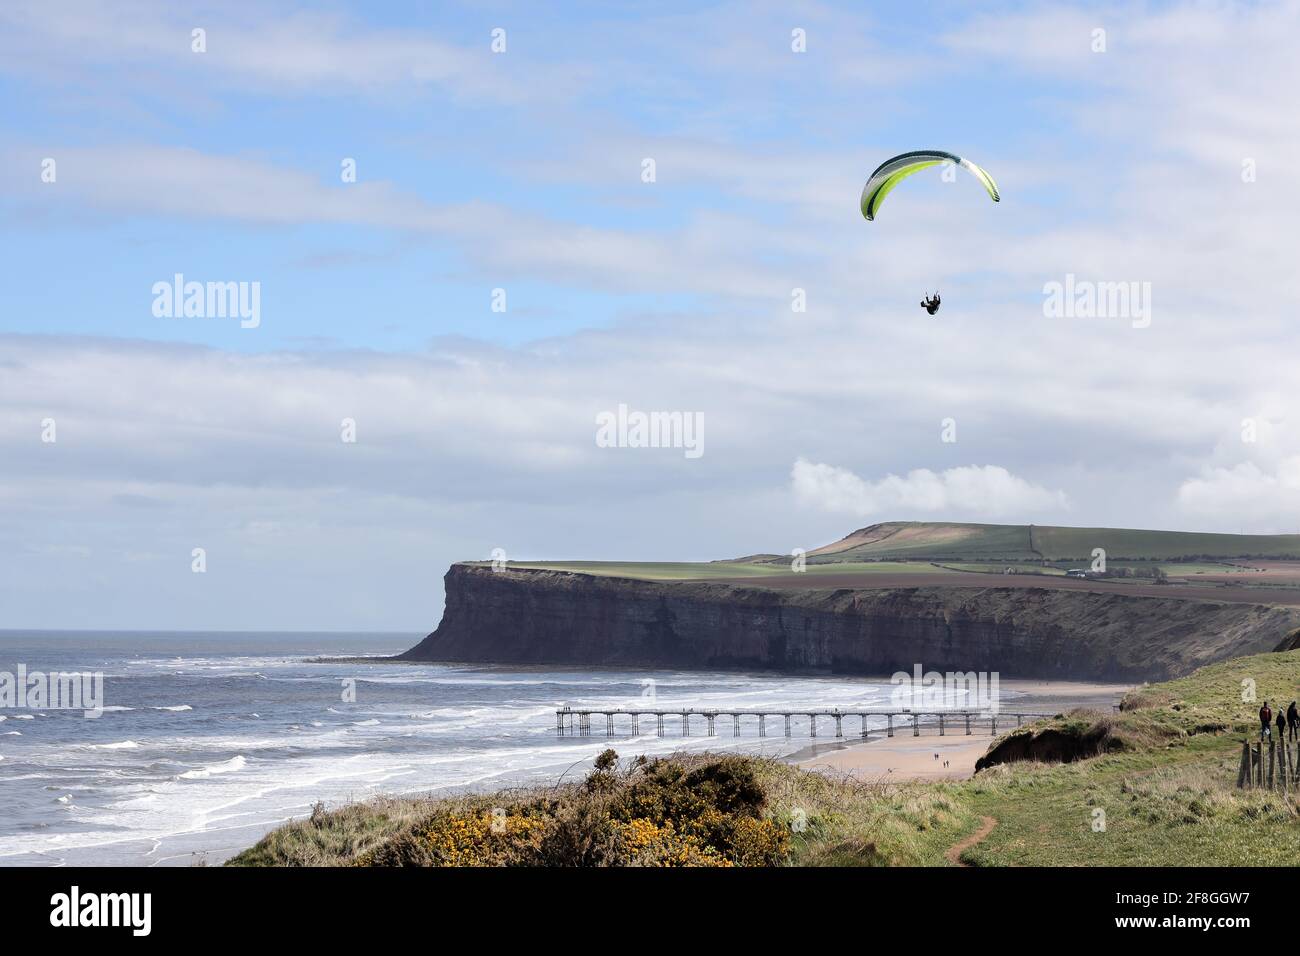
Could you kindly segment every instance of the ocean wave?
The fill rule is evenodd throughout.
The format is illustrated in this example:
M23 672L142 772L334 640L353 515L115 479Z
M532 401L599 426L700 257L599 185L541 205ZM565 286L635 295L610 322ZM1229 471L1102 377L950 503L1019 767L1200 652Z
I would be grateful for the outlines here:
M136 708L120 705L111 705L102 707L102 712L119 712L134 711Z
M89 745L95 749L108 749L112 750L125 749L138 749L140 744L132 740L124 741L106 744L101 744Z
M173 706L154 706L149 709L173 712L180 712L193 710L192 706L188 705L177 705Z
M178 775L182 779L203 779L215 775L239 771L245 768L247 763L246 758L240 754L227 761L200 769L187 771Z

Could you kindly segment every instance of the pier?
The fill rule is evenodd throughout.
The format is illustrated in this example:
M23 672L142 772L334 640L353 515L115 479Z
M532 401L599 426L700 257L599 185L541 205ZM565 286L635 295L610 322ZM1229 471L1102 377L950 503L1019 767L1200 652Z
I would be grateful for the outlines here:
M1046 713L1000 712L957 710L911 711L815 709L791 711L675 709L574 709L566 706L556 710L556 734L560 737L587 737L595 735L592 728L603 726L604 737L641 736L641 719L654 719L657 737L668 736L670 726L683 737L691 736L692 718L698 718L707 737L718 736L718 718L730 718L733 738L742 736L742 720L761 737L769 736L769 721L773 721L786 738L793 737L798 728L810 738L818 738L818 719L833 722L835 738L844 738L844 718L857 719L860 737L867 738L873 729L895 737L896 721L914 736L920 736L922 718L937 718L938 735L944 736L954 728L969 736L984 725L990 735L996 736L1000 726L1004 731L1021 726L1023 722L1054 716ZM884 728L868 728L868 719L885 718Z

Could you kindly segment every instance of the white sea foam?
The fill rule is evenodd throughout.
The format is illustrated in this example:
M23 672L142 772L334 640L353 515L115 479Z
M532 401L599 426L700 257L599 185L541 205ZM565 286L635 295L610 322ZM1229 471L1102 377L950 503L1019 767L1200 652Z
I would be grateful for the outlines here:
M240 754L227 761L200 769L191 770L178 775L183 779L203 779L215 775L235 772L244 769L247 764L246 758Z
M194 705L153 705L152 709L174 712L198 708L203 717L142 721L153 729L132 731L135 740L103 743L95 722L62 722L58 731L73 736L23 742L22 769L39 768L41 772L0 777L6 783L30 779L36 789L49 784L59 797L89 783L95 796L56 818L50 794L43 800L53 832L0 828L0 859L17 857L75 863L129 863L186 862L192 849L208 850L210 863L254 842L271 826L306 815L317 800L332 806L381 793L431 793L545 781L580 779L592 758L608 746L626 757L684 750L748 750L775 756L806 744L806 728L797 728L795 740L756 737L747 723L744 737L732 739L730 721L718 723L718 737L705 737L703 717L692 720L693 737L682 739L678 722L670 719L667 738L656 737L653 720L642 719L640 737L629 739L630 718L617 720L618 738L607 740L600 724L591 738L556 738L554 712L559 705L648 709L805 706L852 708L887 701L890 686L866 681L655 672L513 671L507 668L419 665L387 673L365 672L361 706L342 704L323 690L343 677L359 677L359 665L311 664L286 656L224 656L215 651L190 657L122 660L104 670L127 671L138 684L132 699L146 702L193 693ZM641 688L652 678L655 697L641 697ZM147 746L148 758L131 751ZM312 700L314 683L324 695ZM203 678L222 682L206 688Z

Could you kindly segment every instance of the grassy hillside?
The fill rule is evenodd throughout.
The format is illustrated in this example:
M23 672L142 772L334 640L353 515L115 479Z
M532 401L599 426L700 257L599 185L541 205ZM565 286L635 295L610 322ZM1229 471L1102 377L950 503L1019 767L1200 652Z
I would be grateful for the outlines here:
M896 558L918 558L981 561L1041 559L1085 561L1097 547L1105 549L1108 560L1172 560L1182 558L1234 559L1249 557L1300 558L1300 535L1244 535L1104 528L1076 528L1030 525L1001 525L912 522L890 522L858 530L840 541L810 553L809 561L859 561Z
M1026 560L1040 557L1032 548L1029 526L914 522L889 522L858 530L840 541L809 552L809 560L817 562L873 560L895 558L944 558L978 560Z
M754 563L743 561L687 562L600 562L596 561L510 562L510 568L566 571L587 574L661 581L754 578L757 584L764 577L791 573L790 558L781 558L767 563ZM925 562L916 563L873 561L818 564L808 563L806 573L814 578L819 575L853 573L886 574L890 573L925 574L941 573L944 569ZM468 564L484 565L488 562L464 562Z
M1120 714L1078 711L1031 725L996 741L997 753L1052 741L1078 758L1068 763L1014 762L988 767L969 781L933 784L859 781L814 773L769 760L703 755L659 761L616 760L610 751L583 784L450 799L386 799L327 812L282 827L230 862L234 865L951 865L955 860L972 865L1293 865L1300 856L1300 811L1296 794L1234 789L1241 739L1255 732L1258 701L1288 702L1300 695L1300 650L1242 658L1204 668L1187 677L1130 693ZM991 821L987 836L962 851L959 846ZM1253 687L1255 699L1242 699L1245 687Z
M1159 561L1170 575L1231 572L1239 569L1214 563L1252 558L1300 559L1300 535L1243 535L1125 529L920 522L891 522L865 527L834 543L807 552L806 573L894 573L921 574L936 571L928 562L941 562L961 570L998 572L1007 566L1029 568L1055 561L1057 573L1071 566L1088 567L1094 548L1104 548L1110 568L1146 568ZM789 573L791 557L779 553L707 562L544 561L536 562L510 561L510 567L545 569L661 581L754 578Z

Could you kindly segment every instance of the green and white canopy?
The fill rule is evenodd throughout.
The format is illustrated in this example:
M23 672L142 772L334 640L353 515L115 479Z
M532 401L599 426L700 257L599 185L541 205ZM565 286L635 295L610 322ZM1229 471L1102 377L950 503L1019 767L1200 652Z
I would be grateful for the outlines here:
M935 150L922 150L903 153L884 162L872 173L864 187L861 197L861 210L867 220L873 220L886 195L903 179L923 169L942 164L954 164L963 167L978 179L995 202L1000 201L1000 196L995 182L985 170L968 160L951 153Z

